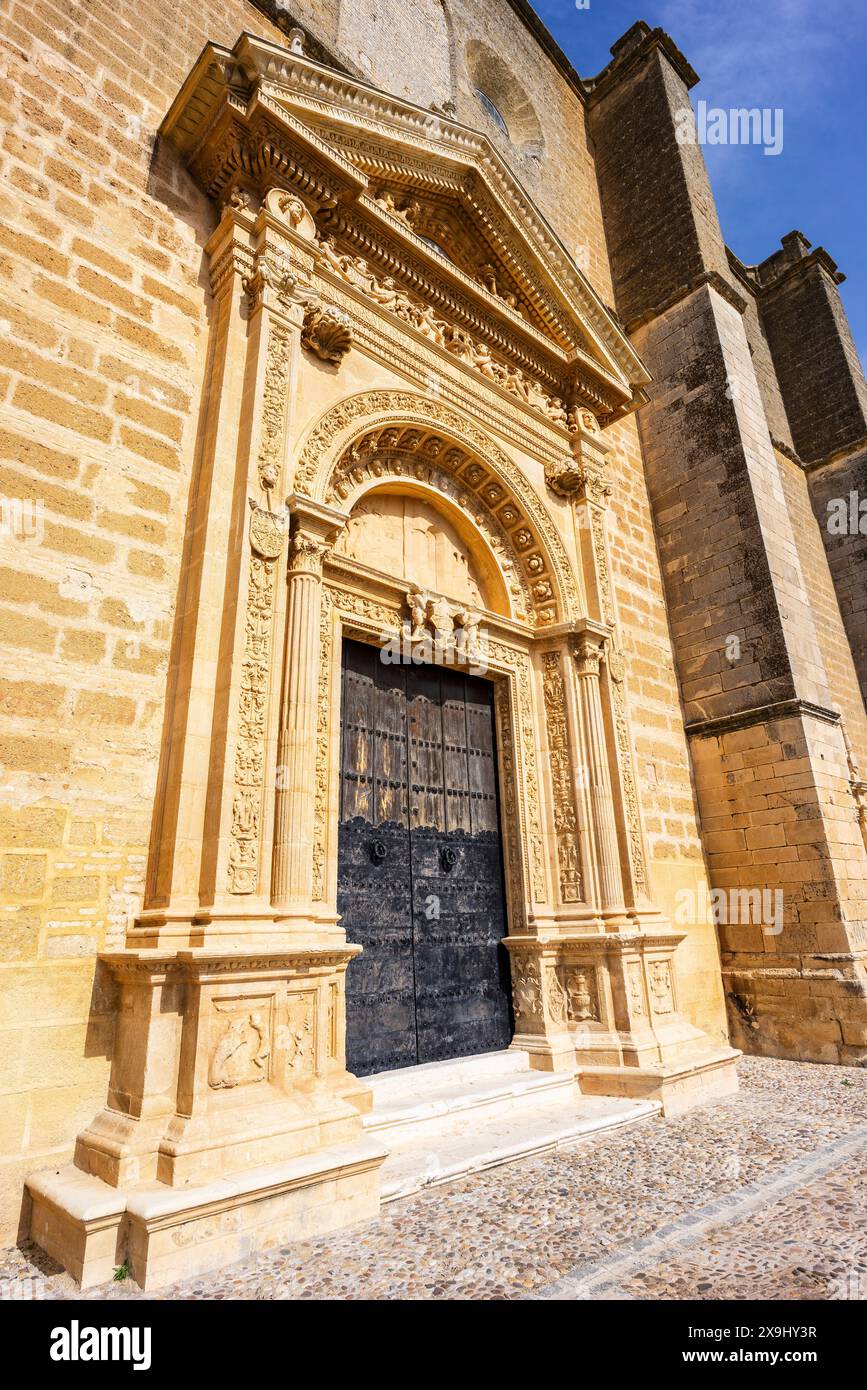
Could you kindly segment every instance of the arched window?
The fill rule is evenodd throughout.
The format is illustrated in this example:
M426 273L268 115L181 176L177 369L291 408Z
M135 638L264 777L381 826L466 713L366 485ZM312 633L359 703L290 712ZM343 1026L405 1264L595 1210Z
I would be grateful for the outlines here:
M477 87L475 91L477 97L485 111L505 136L509 139L509 131L508 126L503 116L495 103L482 89Z
M527 91L499 53L478 40L470 40L465 47L466 64L476 98L500 133L506 137L518 154L528 160L541 161L545 150L545 142L541 123Z

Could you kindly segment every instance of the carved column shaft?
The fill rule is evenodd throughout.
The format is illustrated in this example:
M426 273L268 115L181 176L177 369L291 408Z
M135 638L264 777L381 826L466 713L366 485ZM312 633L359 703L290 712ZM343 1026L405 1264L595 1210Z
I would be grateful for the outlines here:
M345 521L344 515L305 500L294 499L295 531L290 541L287 578L288 596L280 726L277 756L274 852L272 879L272 905L279 910L303 907L311 902L313 893L313 832L316 790L316 742L321 654L320 633L323 558Z
M303 900L310 895L312 867L312 814L315 773L315 744L319 658L319 623L321 598L322 546L308 538L296 536L290 544L284 692L278 750L273 887L273 903L279 907Z
M603 639L599 636L584 633L577 639L574 652L579 718L596 854L597 875L603 909L623 909L623 887L613 795L610 773L600 687L600 667L603 650Z

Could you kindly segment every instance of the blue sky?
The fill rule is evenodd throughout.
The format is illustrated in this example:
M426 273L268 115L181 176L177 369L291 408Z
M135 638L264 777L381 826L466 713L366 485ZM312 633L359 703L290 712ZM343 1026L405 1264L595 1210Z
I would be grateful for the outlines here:
M532 0L535 9L582 77L594 75L610 60L609 46L639 18L668 31L702 79L690 94L694 105L702 98L709 106L783 108L783 151L773 158L754 146L707 146L704 150L726 242L747 264L762 260L779 246L780 237L796 227L815 245L823 245L846 275L841 294L863 362L867 361L867 191L865 184L867 117L867 5L864 0L655 0L590 0L589 9L578 9L574 0Z

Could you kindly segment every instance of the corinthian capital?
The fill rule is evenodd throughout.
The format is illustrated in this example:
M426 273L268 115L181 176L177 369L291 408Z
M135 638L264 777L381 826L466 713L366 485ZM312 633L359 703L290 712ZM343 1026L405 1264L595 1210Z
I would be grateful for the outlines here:
M575 635L572 640L572 648L576 671L579 676L599 676L601 664L604 658L606 639L603 634L587 631Z
M288 550L288 575L304 573L321 576L323 562L345 526L349 515L299 494L293 494L286 502L292 516L291 533Z
M290 538L288 553L288 570L290 574L306 573L320 576L322 572L323 560L329 548L324 540L298 532Z

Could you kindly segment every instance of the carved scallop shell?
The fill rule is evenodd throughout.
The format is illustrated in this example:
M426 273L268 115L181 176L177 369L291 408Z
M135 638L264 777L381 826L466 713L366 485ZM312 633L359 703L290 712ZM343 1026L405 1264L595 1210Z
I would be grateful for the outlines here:
M306 314L301 341L303 347L325 361L338 364L352 345L353 339L349 324L343 316L332 310L315 307Z

